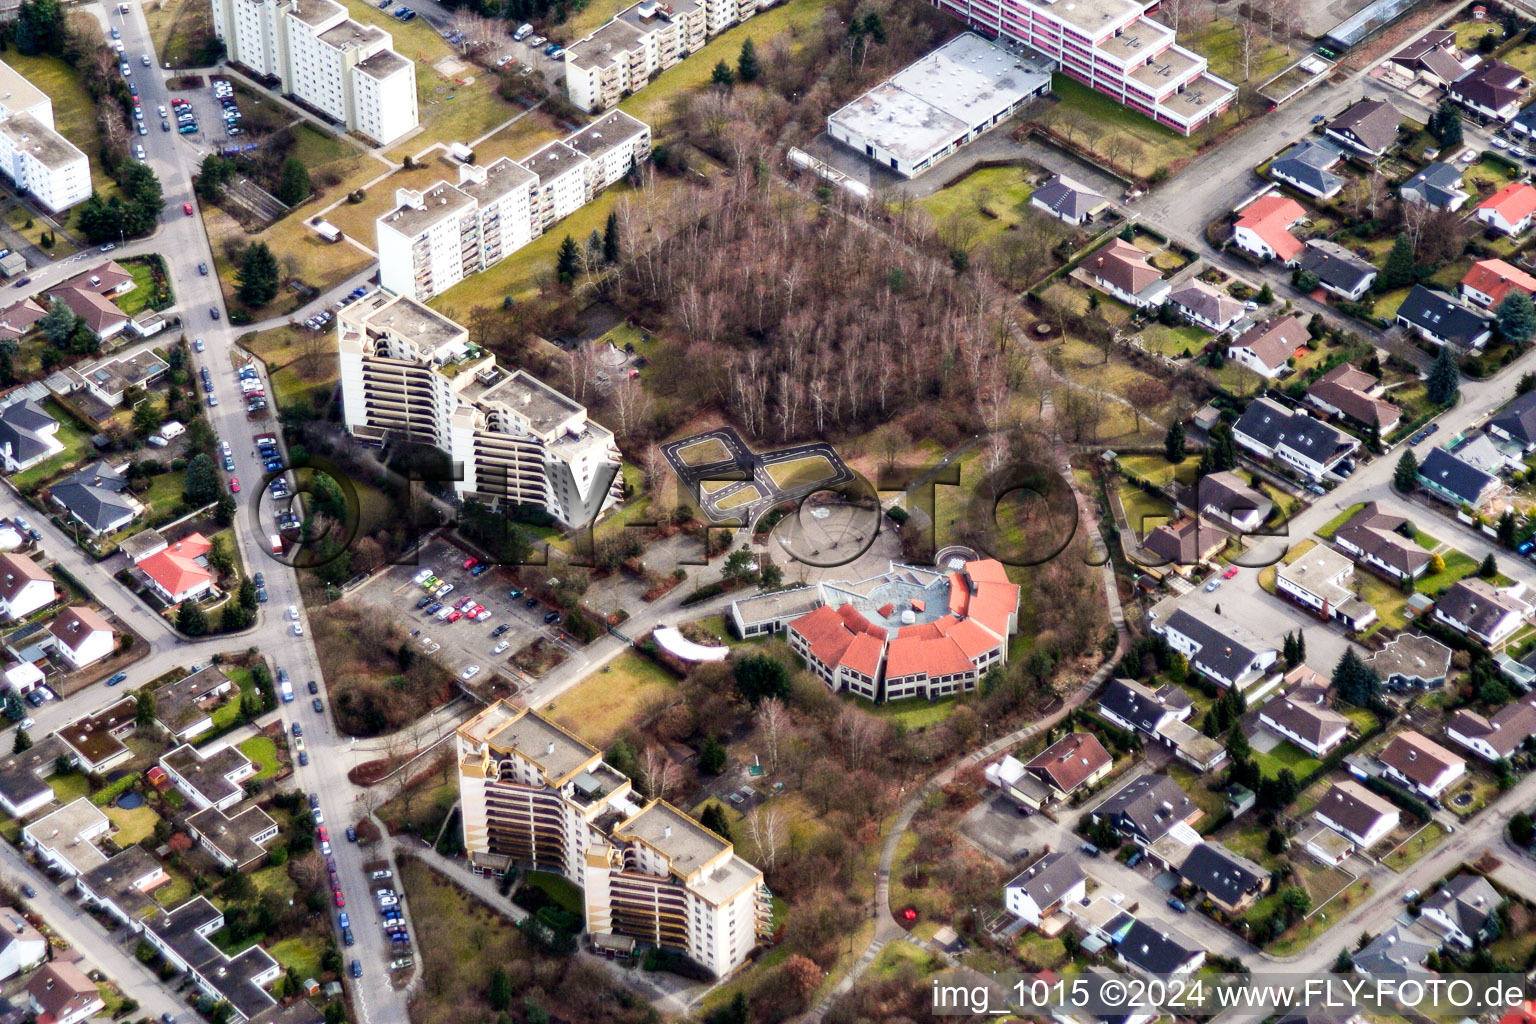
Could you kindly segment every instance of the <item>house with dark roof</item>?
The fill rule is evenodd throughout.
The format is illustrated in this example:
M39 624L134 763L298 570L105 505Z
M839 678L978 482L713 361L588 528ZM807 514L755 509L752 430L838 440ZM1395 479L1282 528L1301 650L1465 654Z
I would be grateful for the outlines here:
M1192 668L1225 687L1243 690L1260 680L1278 659L1279 651L1266 645L1243 627L1221 616L1207 614L1197 617L1182 608L1173 613L1164 623L1152 625L1153 631L1165 636L1170 646L1188 659Z
M1476 208L1474 218L1491 230L1504 235L1519 235L1529 229L1536 214L1536 187L1524 182L1517 182L1507 185L1480 203Z
M1424 965L1429 955L1435 952L1439 943L1419 929L1395 923L1352 955L1351 960L1356 972L1369 977L1399 977L1432 973Z
M46 315L47 310L33 298L27 297L0 310L0 340L13 341L18 340L26 335L38 321Z
M102 340L115 336L128 326L129 318L122 310L106 297L93 290L65 285L51 289L47 296L54 302L61 302L83 321L88 329Z
M1492 335L1491 319L1453 300L1445 294L1419 284L1412 289L1399 308L1395 320L1397 324L1429 340L1462 352L1480 351Z
M1344 742L1350 727L1348 718L1333 709L1328 702L1326 691L1309 688L1299 688L1294 692L1267 701L1260 710L1258 720L1263 726L1284 737L1317 759L1322 759Z
M1136 246L1117 237L1083 262L1081 268L1095 284L1119 300L1137 308L1151 308L1160 306L1167 298L1170 287L1160 271L1148 262L1147 253Z
M1465 74L1467 69L1462 63L1456 47L1456 33L1452 30L1442 30L1431 31L1406 45L1390 58L1391 62L1416 78L1437 87L1445 87Z
M1277 157L1270 165L1270 176L1316 198L1331 198L1341 190L1346 179L1330 171L1342 158L1341 150L1328 142L1307 137Z
M1433 554L1404 534L1410 525L1406 518L1383 512L1377 502L1367 502L1334 533L1333 542L1343 552L1396 580L1416 579L1425 573Z
M1491 435L1518 444L1527 454L1536 449L1536 391L1531 391L1514 398L1487 422L1486 429Z
M159 905L149 893L172 880L156 858L141 846L132 845L115 854L100 865L80 875L76 881L76 887L86 905L98 908L125 925L136 929L145 917L160 910Z
M1072 854L1056 851L1047 854L1009 881L1004 887L1005 905L1011 913L1035 927L1060 909L1065 902L1082 900L1086 893L1086 876L1080 864Z
M1161 524L1148 534L1142 545L1145 552L1179 574L1186 575L1218 554L1227 544L1230 535L1204 516L1190 515L1171 523Z
M1059 174L1051 178L1032 193L1030 199L1031 205L1064 222L1077 226L1091 222L1094 216L1109 206L1108 199L1084 185Z
M1230 851L1219 843L1208 841L1195 845L1177 872L1183 883L1199 890L1218 907L1229 914L1240 914L1268 890L1271 883L1271 873L1249 860Z
M1197 486L1197 507L1201 514L1225 523L1241 532L1252 532L1260 527L1273 509L1273 501L1231 471L1219 471L1201 476Z
M1436 620L1491 647L1500 644L1518 629L1524 619L1527 608L1483 579L1469 577L1455 583L1444 591L1436 602L1433 613Z
M1159 922L1155 926L1136 918L1115 947L1118 960L1129 970L1155 976L1181 975L1194 972L1203 965L1206 955L1205 949L1174 931L1165 924Z
M1425 205L1435 209L1454 212L1460 209L1470 197L1464 189L1461 171L1453 165L1444 161L1434 161L1408 177L1399 188L1399 196L1405 202Z
M27 1004L34 1016L37 1024L80 1024L104 1009L106 1005L96 985L75 964L62 960L48 962L29 981L26 987Z
M1504 706L1488 718L1466 708L1458 710L1447 723L1445 731L1448 739L1462 746L1488 761L1496 761L1509 757L1518 750L1528 747L1536 732L1536 698L1528 696Z
M1438 798L1448 787L1465 774L1466 766L1463 759L1416 731L1407 730L1397 734L1377 756L1384 770L1384 775L1427 798Z
M1297 268L1315 275L1322 287L1333 294L1350 301L1357 301L1369 290L1379 272L1376 267L1339 244L1323 239L1309 239L1297 260Z
M249 871L263 864L267 856L266 845L279 834L279 825L254 802L248 802L231 813L217 806L206 807L186 818L187 831L225 871Z
M1363 850L1369 850L1389 834L1399 823L1400 815L1397 809L1390 801L1370 791L1351 778L1333 784L1314 810L1314 815L1320 823L1340 833Z
M1484 117L1500 121L1508 121L1517 113L1525 97L1526 83L1524 76L1519 70L1501 61L1488 59L1446 86L1446 97Z
M1382 392L1381 380L1349 363L1342 363L1326 373L1309 387L1305 394L1305 402L1329 415L1341 417L1361 426L1375 425L1379 436L1384 438L1396 428L1401 418L1400 409L1379 396Z
M1243 304L1195 278L1191 278L1169 295L1168 300L1178 314L1193 323L1215 333L1224 332L1241 320L1245 311Z
M1451 663L1452 653L1450 649L1438 641L1421 634L1403 632L1366 659L1366 664L1376 671L1386 687L1397 690L1419 690L1437 688L1445 682Z
M1236 443L1261 457L1281 462L1312 480L1320 480L1359 448L1359 441L1301 410L1290 410L1268 398L1257 398L1249 404L1234 425L1232 436Z
M1453 505L1468 505L1475 509L1480 508L1500 490L1501 483L1498 477L1479 469L1445 449L1435 448L1425 458L1418 469L1417 481L1433 495Z
M22 472L39 464L64 450L64 445L56 438L59 423L34 400L26 399L9 405L0 412L0 469L8 473Z
M211 1000L230 1004L233 1020L240 1024L272 1009L277 1004L267 989L282 973L281 965L258 944L233 955L223 952L208 938L225 925L224 914L200 894L168 912L163 912L149 919L143 927L142 938L161 954L172 967L188 974L203 994Z
M1188 824L1199 817L1201 810L1172 778L1159 774L1145 774L1132 779L1091 812L1093 823L1107 822L1119 835L1144 847L1149 847L1161 839L1177 824Z
M170 740L183 743L213 728L212 712L221 699L234 691L234 684L217 665L210 665L183 678L165 683L153 690L153 702L156 722Z
M1479 944L1497 937L1500 933L1498 911L1504 900L1488 881L1480 875L1465 873L1455 877L1422 905L1419 922L1469 951Z
M95 536L112 533L126 526L144 512L144 507L129 491L126 477L121 469L99 461L87 466L49 489L50 500Z
M1109 721L1123 728L1155 736L1168 721L1187 721L1193 711L1193 704L1187 699L1175 702L1167 698L1174 696L1171 690L1154 692L1137 681L1117 677L1109 683L1098 704L1099 713Z
M1325 134L1349 147L1358 154L1373 159L1381 156L1396 143L1402 117L1390 104L1380 101L1361 99L1325 125Z
M1301 241L1291 234L1289 229L1306 217L1306 210L1296 201L1280 194L1272 193L1254 200L1238 212L1233 231L1233 242L1239 248L1262 260L1277 259L1288 266L1298 258L1304 247Z
M1237 336L1228 348L1228 357L1267 379L1273 379L1289 372L1289 359L1309 341L1309 335L1303 318L1296 315L1275 317L1254 325Z
M1492 258L1476 261L1462 279L1460 287L1462 298L1486 309L1496 309L1509 294L1517 291L1529 296L1536 292L1536 278L1501 259Z

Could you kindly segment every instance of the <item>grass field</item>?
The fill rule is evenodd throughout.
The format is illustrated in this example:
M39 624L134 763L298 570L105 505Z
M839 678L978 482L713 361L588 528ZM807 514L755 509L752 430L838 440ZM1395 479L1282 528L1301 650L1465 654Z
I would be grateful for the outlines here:
M1057 109L1080 112L1102 132L1089 144L1086 139L1072 137L1074 142L1088 146L1096 153L1102 153L1108 139L1115 135L1126 136L1140 146L1140 152L1129 156L1121 155L1119 162L1140 175L1150 175L1159 168L1187 160L1196 154L1198 144L1196 139L1185 137L1120 104L1063 74L1054 74L1052 90L1059 102ZM1236 114L1229 112L1215 122L1219 127L1235 122Z
M238 749L254 762L258 769L255 779L262 780L276 775L280 765L275 742L264 736L255 736L238 744Z
M159 820L159 816L147 803L139 807L126 810L112 805L101 809L118 830L112 838L121 848L136 843L153 834L154 824Z
M1128 523L1138 536L1143 538L1158 526L1172 517L1173 511L1171 506L1136 487L1124 485L1118 492Z
M195 0L155 0L142 6L159 61L174 68L193 66L195 55L203 40L212 33L211 5Z
M522 884L541 890L558 905L577 917L582 917L585 913L583 897L580 889L570 881L551 872L537 871L529 871L524 874Z
M833 467L825 455L812 455L788 461L767 465L766 470L773 483L784 490L810 485L820 481L830 479L834 474Z
M315 937L299 936L278 941L265 948L284 967L293 969L301 979L319 977L321 973L320 963L324 948L324 943Z
M1442 826L1437 822L1431 822L1408 839L1382 860L1387 866L1399 872L1405 869L1417 860L1434 849L1445 836Z
M64 446L64 450L46 461L12 478L12 484L24 492L81 461L91 451L90 436L58 403L51 398L44 402L44 409L60 423L54 438Z
M1263 776L1271 778L1276 777L1281 770L1289 769L1297 778L1303 778L1321 766L1321 762L1307 754L1304 750L1287 740L1283 740L1268 752L1254 751L1254 758L1259 765Z
M1237 85L1246 81L1261 82L1284 69L1295 56L1286 47L1262 35L1254 41L1248 64L1248 75L1244 75L1241 34L1237 23L1229 18L1218 17L1202 23L1195 32L1186 30L1180 34L1179 43L1206 57L1212 73Z
M1209 333L1192 325L1169 326L1158 323L1150 323L1141 329L1140 336L1146 348L1172 359L1178 359L1198 354L1210 340Z
M65 774L54 774L47 780L54 793L56 798L60 803L65 804L89 795L90 789L89 781L84 774L77 771L72 771Z
M107 174L100 158L102 145L97 123L95 107L75 70L61 58L46 55L26 56L9 47L4 54L4 61L29 82L48 95L52 102L55 129L84 153L89 159L93 188L104 196L119 195L116 184Z
M691 467L723 461L729 457L729 453L724 443L717 438L706 438L681 447L677 452L678 458L686 465Z
M1160 456L1137 454L1120 456L1117 461L1124 471L1146 480L1156 486L1165 486L1176 478L1183 483L1194 483L1197 477L1199 461L1198 457L1188 456L1176 467Z
M319 237L298 212L287 216L259 233L250 234L236 221L218 207L205 203L200 206L214 255L214 270L218 275L226 303L233 314L243 312L253 320L261 320L286 314L306 302L308 298L286 287L280 288L277 297L265 306L254 309L247 308L238 299L237 266L225 254L226 243L232 241L242 253L245 246L258 241L266 242L278 261L284 282L295 277L313 289L328 290L367 267L372 259L356 247L344 242L330 243ZM363 237L365 244L372 244L373 234L371 229Z
M759 500L763 497L759 488L754 484L748 484L717 502L715 507L720 511L726 511L752 503Z
M652 126L653 137L660 139L670 131L674 117L673 99L683 93L697 91L707 86L715 64L723 59L734 67L744 40L751 38L760 53L767 52L767 43L782 32L791 32L790 53L794 54L806 45L812 34L804 30L830 14L828 8L818 0L790 0L790 2L758 14L746 22L722 33L696 53L664 72L654 81L620 104L620 109Z
M963 233L980 243L1024 224L1027 218L1028 200L1034 189L1021 167L989 167L977 169L958 182L918 201L918 205L927 211L941 230Z
M21 205L13 205L6 215L6 222L11 228L32 243L47 251L57 260L74 254L77 250L64 235L55 234L53 249L45 249L42 244L42 237L50 232L50 226ZM23 368L19 359L15 359L15 367L19 373ZM32 226L27 228L29 221Z
M651 703L669 698L676 690L676 681L664 669L638 654L627 651L609 663L604 670L596 672L542 709L562 725L596 746L605 747L632 725L641 712Z

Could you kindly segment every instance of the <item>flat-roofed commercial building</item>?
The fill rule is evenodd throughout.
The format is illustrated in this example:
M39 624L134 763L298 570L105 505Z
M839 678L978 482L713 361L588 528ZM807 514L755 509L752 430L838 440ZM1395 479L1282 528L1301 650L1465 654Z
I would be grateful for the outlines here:
M732 844L662 800L642 804L632 791L630 780L604 762L600 751L534 712L498 701L458 728L457 739L465 848L475 870L499 873L511 864L559 872L583 888L585 928L595 936L619 934L678 950L719 976L735 971L771 932L771 898L761 871L735 854Z
M828 116L827 134L906 178L922 172L1007 118L1025 102L1050 90L1052 63L1042 58L1022 56L972 33L963 33Z
M51 212L59 212L89 197L92 189L88 157L55 130L51 99L7 64L0 63L0 169L18 190L28 193Z
M345 423L356 438L379 442L393 438L437 447L461 470L453 483L458 493L494 502L531 505L543 509L567 527L586 524L621 496L620 454L612 432L589 419L585 407L521 370L503 370L492 355L469 344L466 329L414 300L377 291L349 305L337 318Z

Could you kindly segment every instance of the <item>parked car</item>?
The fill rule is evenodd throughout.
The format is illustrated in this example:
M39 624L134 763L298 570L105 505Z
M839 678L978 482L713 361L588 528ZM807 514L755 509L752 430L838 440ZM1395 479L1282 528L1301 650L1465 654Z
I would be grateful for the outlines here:
M1188 909L1185 903L1176 897L1169 897L1166 902L1169 907L1178 913L1186 913Z
M126 680L127 676L125 672L119 672L108 678L106 685L110 687L116 686Z

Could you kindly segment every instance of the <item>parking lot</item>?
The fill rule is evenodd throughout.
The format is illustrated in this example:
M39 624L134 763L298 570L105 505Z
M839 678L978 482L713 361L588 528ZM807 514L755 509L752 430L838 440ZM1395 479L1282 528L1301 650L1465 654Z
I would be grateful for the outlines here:
M510 597L508 592L518 586L502 571L493 567L477 576L463 564L471 556L439 538L424 547L416 564L395 566L349 596L346 600L371 607L393 618L412 638L419 650L459 676L478 683L487 682L491 673L497 673L517 689L529 682L510 662L511 656L539 636L575 652L576 646L554 624L543 621L551 611L546 605L527 606L528 597ZM467 597L490 613L478 622L465 617L451 622L439 617ZM430 596L413 578L428 569L445 584ZM434 613L427 610L434 605L441 605ZM499 635L494 634L503 626L509 627Z
M239 95L226 79L210 77L204 87L173 92L173 98L188 104L171 110L168 105L170 129L174 134L181 128L176 119L177 111L189 109L194 113L197 131L183 135L189 141L217 146L238 145L241 140L237 120L235 136L228 135L221 98L215 91L228 92L238 107ZM160 131L158 115L151 128Z

